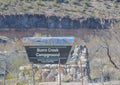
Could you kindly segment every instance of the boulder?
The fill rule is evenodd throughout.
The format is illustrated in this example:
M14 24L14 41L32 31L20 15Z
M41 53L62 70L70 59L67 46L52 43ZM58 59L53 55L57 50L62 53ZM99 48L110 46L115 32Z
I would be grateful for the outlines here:
M49 82L54 81L55 81L55 76L50 73L50 75L49 73L46 79L46 81L51 81Z
M62 76L62 81L65 82L69 82L73 80L72 76L69 74L67 75Z
M46 79L49 73L47 72L43 72L42 75L42 81L46 81Z

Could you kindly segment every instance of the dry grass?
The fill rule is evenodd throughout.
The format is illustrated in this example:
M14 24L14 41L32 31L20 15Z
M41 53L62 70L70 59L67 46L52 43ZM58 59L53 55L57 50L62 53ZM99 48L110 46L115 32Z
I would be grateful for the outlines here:
M76 0L65 0L64 3L56 3L56 0L50 0L52 1L46 0L47 1L39 0L0 0L0 13L4 15L5 14L20 14L22 13L39 14L53 15L62 16L67 16L67 15L73 18L76 18L84 16L87 17L91 16L98 17L109 18L110 16L113 17L118 18L120 13L119 8L120 10L120 6L119 3L117 3L113 1L108 0L104 1L101 1L83 0L79 2Z

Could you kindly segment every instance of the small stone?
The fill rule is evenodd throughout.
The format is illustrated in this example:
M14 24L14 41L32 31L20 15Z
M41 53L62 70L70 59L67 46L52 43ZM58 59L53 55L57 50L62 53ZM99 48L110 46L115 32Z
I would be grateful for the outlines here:
M55 77L51 74L48 74L47 78L45 79L48 81L55 81Z

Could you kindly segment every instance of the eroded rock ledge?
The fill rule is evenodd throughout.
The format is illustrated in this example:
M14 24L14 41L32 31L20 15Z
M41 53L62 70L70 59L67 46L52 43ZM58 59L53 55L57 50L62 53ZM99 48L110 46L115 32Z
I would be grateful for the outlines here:
M120 19L103 19L91 17L86 17L88 18L82 17L77 19L73 19L68 16L63 17L55 16L47 16L43 14L39 14L41 15L37 14L33 15L27 14L22 14L18 15L0 15L0 29L8 28L9 29L13 28L18 29L25 29L40 28L38 29L42 28L57 29L79 29L83 28L92 29L106 29L110 28L111 24L114 23L120 22Z

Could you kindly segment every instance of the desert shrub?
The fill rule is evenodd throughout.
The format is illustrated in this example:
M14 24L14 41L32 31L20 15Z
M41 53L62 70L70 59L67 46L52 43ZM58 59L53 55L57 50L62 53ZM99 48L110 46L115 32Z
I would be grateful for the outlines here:
M13 77L14 76L10 73L9 72L6 76L6 79L12 79Z
M17 85L26 85L25 82L18 82Z

